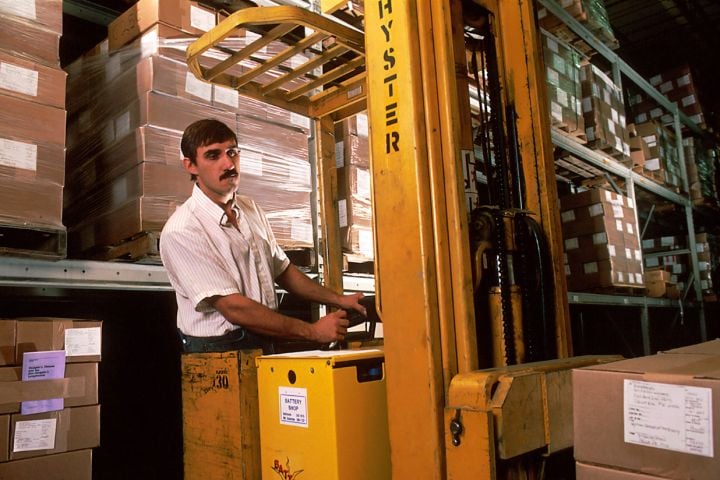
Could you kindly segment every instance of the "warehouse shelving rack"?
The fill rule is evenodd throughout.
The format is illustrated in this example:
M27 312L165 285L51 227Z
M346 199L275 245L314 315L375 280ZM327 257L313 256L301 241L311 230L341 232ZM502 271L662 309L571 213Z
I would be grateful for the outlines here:
M633 171L606 154L590 149L570 138L554 126L551 135L554 145L574 155L578 158L597 168L625 179L628 197L637 205L635 192L637 186L660 198L668 201L683 208L688 236L688 249L669 252L675 255L686 254L690 256L692 271L692 276L687 288L693 288L697 299L703 299L700 281L693 212L693 205L689 198L678 194ZM635 85L646 93L673 116L675 136L678 142L678 148L682 182L685 191L689 191L682 139L682 126L697 134L703 135L703 131L685 114L679 110L678 106L670 101L607 46L598 39L579 22L561 7L556 0L538 0L539 4L546 8L595 51L611 64L613 80L617 86L622 86L623 75ZM643 351L646 355L652 353L651 348L649 311L651 307L671 307L683 312L684 301L644 297L634 297L618 295L605 295L570 292L568 296L569 303L595 305L640 307ZM698 309L701 340L706 341L708 337L704 306L702 300L695 303ZM683 300L687 295L688 291L684 291Z

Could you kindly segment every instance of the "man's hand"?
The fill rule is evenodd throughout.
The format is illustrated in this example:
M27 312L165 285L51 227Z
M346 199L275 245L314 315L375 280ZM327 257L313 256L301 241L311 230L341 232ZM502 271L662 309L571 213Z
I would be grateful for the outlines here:
M345 339L349 322L346 318L347 313L343 310L338 310L320 318L317 322L312 324L314 340L319 343L327 343Z
M367 316L367 312L365 307L361 304L359 302L360 299L364 298L364 293L359 292L352 294L339 296L337 302L337 306L342 309L347 311L351 310L355 310L363 314L363 316Z

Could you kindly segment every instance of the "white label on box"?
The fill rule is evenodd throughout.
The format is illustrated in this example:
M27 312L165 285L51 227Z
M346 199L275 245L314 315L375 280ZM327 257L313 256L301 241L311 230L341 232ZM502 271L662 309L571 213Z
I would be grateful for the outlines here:
M641 113L635 117L637 123L645 123L648 119L647 114L645 113Z
M570 266L566 264L564 265L565 275L567 276L571 275L571 273Z
M640 381L624 379L624 442L708 457L714 457L713 439L712 390L708 388Z
M588 211L590 216L592 217L599 216L604 214L603 205L599 203L588 206Z
M643 239L642 242L642 248L646 249L650 248L654 248L655 243L655 239Z
M106 63L105 68L105 81L108 82L112 80L118 76L122 72L121 61L121 55L115 55L109 57Z
M657 139L656 135L652 134L654 135L647 135L642 137L642 139L649 147L653 147L657 144Z
M616 256L616 250L615 245L613 245L609 244L607 247L609 255L609 256L613 257Z
M21 169L37 171L37 145L25 143L7 139L0 138L0 165Z
M624 215L623 208L622 206L613 204L612 207L613 213L613 217L616 218L622 218Z
M630 260L634 257L632 257L633 254L632 249L628 248L625 248L625 258Z
M608 244L608 240L607 235L604 231L599 233L593 234L592 238L593 240L593 244L595 245L599 245Z
M587 113L592 111L592 107L591 98L589 97L585 97L582 101L582 109L583 113Z
M561 222L563 223L567 223L575 220L576 216L575 218L574 210L569 210L567 211L561 212Z
M363 93L363 88L362 86L358 86L350 90L348 90L347 95L347 99L351 99Z
M0 0L0 10L1 12L32 20L36 20L37 18L35 0Z
M547 47L553 52L557 54L559 51L558 44L555 40L551 38L546 36L545 38Z
M649 79L650 84L654 86L656 86L660 84L662 80L662 79L661 75L655 75Z
M558 102L564 107L568 109L570 105L568 95L566 92L558 88L557 90L557 94Z
M367 114L361 113L356 115L356 120L357 136L368 137L369 131Z
M640 273L636 273L634 274L636 281L636 283L641 285L644 284L643 275Z
M308 428L308 412L307 389L303 388L285 387L278 387L279 403L280 424Z
M690 84L691 80L690 78L690 74L689 73L679 77L676 81L678 87L682 87Z
M701 272L708 271L710 267L710 262L705 261L702 261L698 262L698 270Z
M607 121L607 127L609 132L613 135L617 134L616 133L615 127L615 123L611 120L613 119L608 118Z
M612 102L612 98L609 90L605 89L604 88L602 92L603 96L603 102L608 105L610 105Z
M615 227L616 231L621 232L623 232L623 221L620 219L616 219L615 223Z
M589 262L584 264L583 265L583 270L585 274L590 274L599 272L598 271L598 263L596 262Z
M364 198L370 198L370 174L368 170L357 169L357 194Z
M616 109L612 107L611 112L611 118L614 123L619 123L619 115Z
M622 272L616 272L617 282L620 283L625 283L624 277L624 273Z
M311 243L312 241L312 235L311 226L308 222L299 220L291 220L291 230L290 235L291 239L304 242Z
M650 117L654 119L662 116L663 112L664 111L660 108L655 108L650 110Z
M696 246L696 250L698 253L702 253L705 252L706 248L704 243L697 243Z
M310 120L308 117L292 112L290 114L290 120L291 124L303 128L310 129Z
M547 80L549 84L554 85L558 85L559 83L559 76L558 72L555 71L548 67L546 70L547 70Z
M562 122L563 118L562 110L562 106L555 102L551 102L551 114L552 118L556 119L557 121Z
M660 83L659 89L661 93L666 93L671 90L673 89L673 85L672 81L668 81L661 84Z
M654 159L649 159L644 162L643 166L644 170L655 171L660 169L660 159L658 158L652 158Z
M635 208L633 199L629 197L626 197L626 201L627 205L628 208L633 209Z
M660 238L660 245L663 247L671 247L675 245L675 237L671 236L664 236Z
M186 74L185 91L210 103L212 96L212 84L202 81L196 78L195 75L188 71Z
M65 351L67 357L80 356L96 356L101 354L101 327L89 327L87 328L71 328L65 330Z
M55 448L55 439L57 419L54 418L50 419L45 419L25 421L17 421L15 425L15 429L13 441L13 452L19 452L41 450L50 450Z
M570 250L579 248L579 244L577 236L572 238L566 239L564 242L565 246L565 250Z
M128 198L128 184L130 180L126 177L119 180L120 181L116 181L112 184L111 195L111 200L113 207L118 206L125 203Z
M695 95L690 95L681 99L681 103L683 107L686 107L692 105L696 103Z
M641 262L642 260L642 253L640 249L636 249L635 251L634 249L634 256L635 260Z
M645 259L645 261L646 267L650 268L659 266L660 262L658 257L649 257Z
M632 223L626 222L626 233L633 235L634 233L634 228Z
M340 228L346 227L348 226L347 207L347 199L342 199L338 201L339 225Z
M239 108L239 94L237 90L219 85L214 85L214 100L217 102L235 109Z
M358 246L360 253L368 257L373 257L372 231L364 229L358 232Z
M241 174L247 174L260 177L263 175L263 169L262 154L248 150L241 150L239 165Z
M0 62L0 88L2 88L31 96L37 96L38 88L38 72L34 70L21 67L4 62Z
M116 139L120 139L124 137L130 133L130 113L131 112L127 111L122 114L116 118L115 123L115 133Z
M199 8L195 6L191 5L190 8L190 23L192 27L204 31L208 31L212 29L216 24L215 13Z
M342 140L335 143L335 150L336 168L340 168L344 166L344 143Z

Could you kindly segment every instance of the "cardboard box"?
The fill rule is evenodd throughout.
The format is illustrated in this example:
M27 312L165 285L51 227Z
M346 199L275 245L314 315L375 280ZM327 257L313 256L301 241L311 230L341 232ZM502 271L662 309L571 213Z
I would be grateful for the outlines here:
M45 227L62 228L62 186L44 181L14 177L0 176L0 219L3 223Z
M0 51L0 94L12 96L61 109L65 109L66 83L67 74L64 70L43 65L29 60L19 55L13 55L7 52Z
M185 0L141 0L108 25L108 37L110 51L114 51L135 39L148 29L158 23L164 24L181 30L187 33L199 36L211 29L217 24L217 16L214 10L202 7L198 3Z
M653 476L640 473L616 469L603 466L581 463L583 462L576 462L576 480L663 480L659 477Z
M55 350L66 350L66 363L97 362L101 361L101 340L102 322L95 320L87 320L47 317L26 317L17 319L16 350L16 364L21 366L24 352Z
M3 16L3 26L0 30L0 43L5 51L21 52L24 58L56 68L60 68L59 50L61 33L51 30L22 18L16 17ZM4 2L5 5L22 2Z
M711 401L720 394L720 350L716 344L704 347L706 354L678 352L643 357L573 370L573 392L575 457L578 462L597 464L656 476L666 479L720 479L720 456L716 454L720 439L720 403Z
M21 1L5 2L0 3L0 13L4 16L8 16L34 24L38 24L49 30L58 33L62 33L62 0L44 0L40 1L25 2Z
M84 406L85 407L66 408L60 411L26 415L15 414L11 416L11 444L10 459L13 460L98 447L100 443L100 405Z
M4 463L0 463L0 478L4 478L16 480L35 480L39 479L46 480L92 480L92 449L76 451L31 458Z
M66 365L65 378L61 379L35 380L30 382L21 380L22 376L22 367L0 367L0 413L20 413L20 401L41 400L55 398L64 398L64 407L73 407L98 404L98 362L89 363L71 363Z
M0 365L12 365L15 361L15 347L16 325L16 321L11 319L0 319Z

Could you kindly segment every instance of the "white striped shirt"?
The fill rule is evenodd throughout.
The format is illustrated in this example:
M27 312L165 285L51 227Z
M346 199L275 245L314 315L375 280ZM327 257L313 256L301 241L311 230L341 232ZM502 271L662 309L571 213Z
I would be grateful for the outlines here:
M239 327L227 321L207 300L213 297L239 293L272 309L278 309L274 280L291 263L277 242L264 214L254 200L235 194L235 208L238 213L239 230L224 222L226 217L223 209L203 193L196 184L190 198L173 213L162 230L160 244L160 253L171 283L175 290L178 305L177 324L180 331L187 335L202 337L222 335Z

